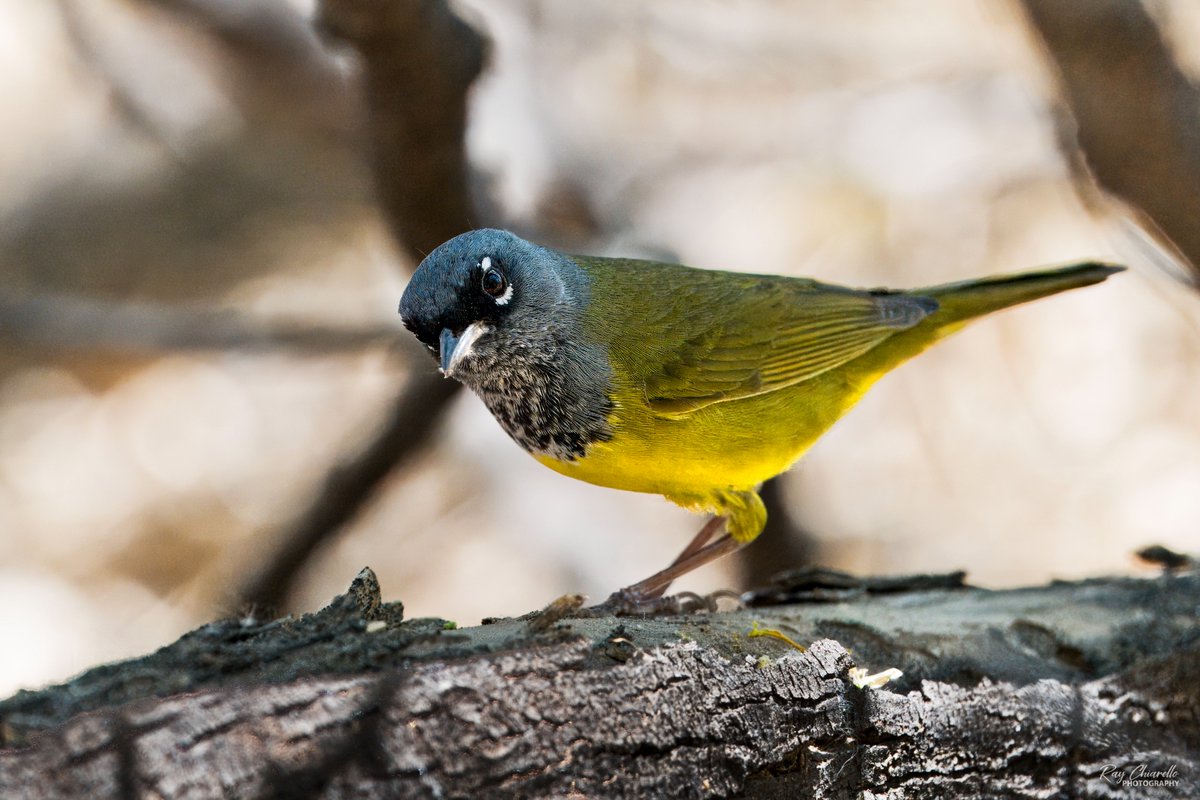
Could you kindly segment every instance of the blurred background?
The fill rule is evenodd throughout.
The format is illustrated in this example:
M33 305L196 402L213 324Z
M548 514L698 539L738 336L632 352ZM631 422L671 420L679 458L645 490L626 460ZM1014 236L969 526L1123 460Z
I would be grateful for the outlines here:
M1195 176L1169 164L1153 118L1120 108L1122 74L1099 82L1089 68L1126 69L1110 41L1062 37L1033 0L659 1L652 4L539 0L407 4L418 18L389 28L379 3L288 0L0 0L0 597L0 695L155 648L211 618L265 607L292 613L319 608L368 564L409 616L438 615L466 624L536 609L562 593L582 591L595 600L666 565L703 521L659 499L588 486L547 471L510 442L474 396L445 387L399 323L395 306L421 252L474 225L501 226L570 251L669 258L700 267L807 275L851 285L910 287L1093 257L1131 265L1108 283L989 317L888 376L771 491L773 525L747 561L716 564L683 580L677 589L735 588L806 560L865 574L968 570L970 581L992 587L1142 570L1129 554L1147 543L1195 551L1200 524L1200 307L1181 238L1130 189L1101 192L1078 147L1099 177L1153 174L1167 210L1183 208L1164 183ZM1200 63L1200 8L1190 2L1097 1L1069 13L1133 13L1149 70L1187 98ZM1094 152L1088 119L1106 114L1143 135L1137 147ZM1196 130L1193 105L1162 112ZM465 151L452 111L466 108Z

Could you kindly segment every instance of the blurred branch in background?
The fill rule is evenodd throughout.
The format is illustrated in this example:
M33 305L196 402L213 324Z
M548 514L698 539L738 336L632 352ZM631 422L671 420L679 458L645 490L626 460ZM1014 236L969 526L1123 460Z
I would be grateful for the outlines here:
M38 680L88 648L120 656L122 636L175 627L196 609L206 616L247 562L232 543L257 551L328 465L336 448L379 417L403 379L404 342L393 308L377 288L398 285L397 257L381 226L362 157L359 92L297 5L273 0L60 0L0 5L0 101L7 127L0 148L0 594L8 611L0 620L7 639L21 641L42 613L60 614L76 625L58 647L40 636L16 658L0 659L0 683L10 686Z
M353 45L360 56L367 117L366 124L376 190L397 240L417 260L441 243L474 226L475 215L469 193L469 170L464 145L467 91L485 66L486 39L456 15L443 0L323 0L318 9L317 28Z
M326 0L319 7L318 25L331 35L352 43L360 55L367 108L367 127L375 185L391 229L415 262L443 241L473 226L474 217L468 184L468 168L464 145L467 91L483 67L486 41L439 0L381 3L361 0ZM425 443L460 385L426 370L413 372L387 418L372 440L327 476L324 485L283 536L279 552L243 587L242 600L256 607L278 608L286 599L306 563L359 513L393 469Z
M415 345L410 345L394 325L337 326L265 320L230 310L191 309L136 302L117 303L78 295L49 293L25 296L0 296L0 334L14 344L65 351L118 351L124 355L142 353L152 357L175 351L286 352L297 355L319 355L360 351L372 347L397 347L414 361L425 354Z
M160 16L219 47L224 65L239 78L228 87L243 98L252 98L256 105L287 114L302 114L309 121L343 133L350 130L346 112L344 79L331 65L307 20L275 0L134 0L131 9L150 18ZM64 27L74 47L75 55L91 75L100 76L107 84L112 107L127 124L181 157L184 153L147 103L145 87L138 76L121 67L122 54L103 44L95 29L106 12L89 8L86 0L58 0ZM303 89L293 93L285 88Z
M1161 32L1143 4L1137 0L1094 0L1081 4L1053 0L1019 0L1049 59L1057 68L1062 96L1070 113L1059 118L1060 135L1069 159L1076 167L1078 185L1088 186L1088 169L1101 187L1135 210L1140 221L1185 268L1193 285L1200 283L1200 93L1175 62ZM1087 169L1080 166L1076 148L1081 150Z
M92 148L75 162L71 148L0 223L6 258L3 267L4 286L34 295L51 292L139 299L165 305L181 299L193 305L214 298L225 300L238 286L297 267L288 250L292 241L330 240L361 224L363 186L352 122L358 97L321 48L305 19L278 3L258 0L239 3L142 1L126 4L64 2L59 5L78 83L97 88L107 116L95 131L78 124Z
M398 355L415 356L416 348L395 324L287 322L205 305L268 275L322 263L312 244L359 237L364 213L361 166L362 144L369 142L375 185L390 229L411 260L472 224L463 141L466 91L484 63L484 41L440 2L363 3L329 2L320 9L322 28L357 45L364 65L365 91L358 91L321 44L309 20L277 0L143 0L111 7L59 0L59 14L82 80L98 86L119 129L140 143L113 181L52 183L3 221L5 296L0 301L0 328L12 357L61 359L84 351L83 364L128 363L128 355L155 357L168 350L279 351L308 355L358 351L388 343ZM300 509L279 539L278 551L246 585L243 596L255 606L280 605L307 559L360 511L386 475L424 442L458 386L435 375L421 352L421 370L413 370L371 443L340 460L308 506ZM130 59L122 43L132 30L170 67L162 74ZM189 118L180 109L196 101L210 113ZM369 125L360 122L364 94ZM121 358L94 358L98 350Z
M385 478L402 462L423 447L430 439L444 410L460 385L435 375L415 374L405 385L388 417L367 444L329 472L312 502L300 512L281 539L278 548L265 565L257 571L243 589L243 600L256 608L278 608L285 602L290 591L315 553L345 527L370 500Z

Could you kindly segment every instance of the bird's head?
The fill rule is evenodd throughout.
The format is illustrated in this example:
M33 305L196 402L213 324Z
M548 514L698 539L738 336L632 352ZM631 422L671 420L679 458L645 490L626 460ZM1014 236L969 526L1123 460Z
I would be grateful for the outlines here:
M575 299L570 285L576 266L559 253L527 242L508 232L482 228L459 235L435 249L420 263L402 297L399 309L404 324L435 356L444 375L472 383L472 377L496 366L516 349L530 344L529 338L555 327L555 316Z

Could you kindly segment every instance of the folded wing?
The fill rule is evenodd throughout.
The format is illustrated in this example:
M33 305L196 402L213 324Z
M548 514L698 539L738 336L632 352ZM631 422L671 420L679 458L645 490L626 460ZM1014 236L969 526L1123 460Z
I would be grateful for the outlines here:
M860 292L796 281L784 291L772 280L773 287L756 288L742 297L729 300L738 308L712 309L713 324L683 339L645 379L646 400L655 412L670 416L685 415L708 405L775 391L810 379L862 355L898 331L911 328L939 307L935 299L895 293ZM704 316L703 308L686 315L689 320Z

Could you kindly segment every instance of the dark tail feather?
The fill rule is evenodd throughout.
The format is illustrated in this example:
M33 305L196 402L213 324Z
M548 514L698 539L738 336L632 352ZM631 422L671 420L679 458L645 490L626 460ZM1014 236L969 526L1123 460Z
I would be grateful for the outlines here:
M947 327L947 334L969 320L1005 308L1068 290L1102 282L1111 275L1123 271L1125 267L1095 262L1086 262L1063 267L1018 274L997 276L948 284L912 291L912 294L931 297L938 301L940 309L928 319L939 330Z

